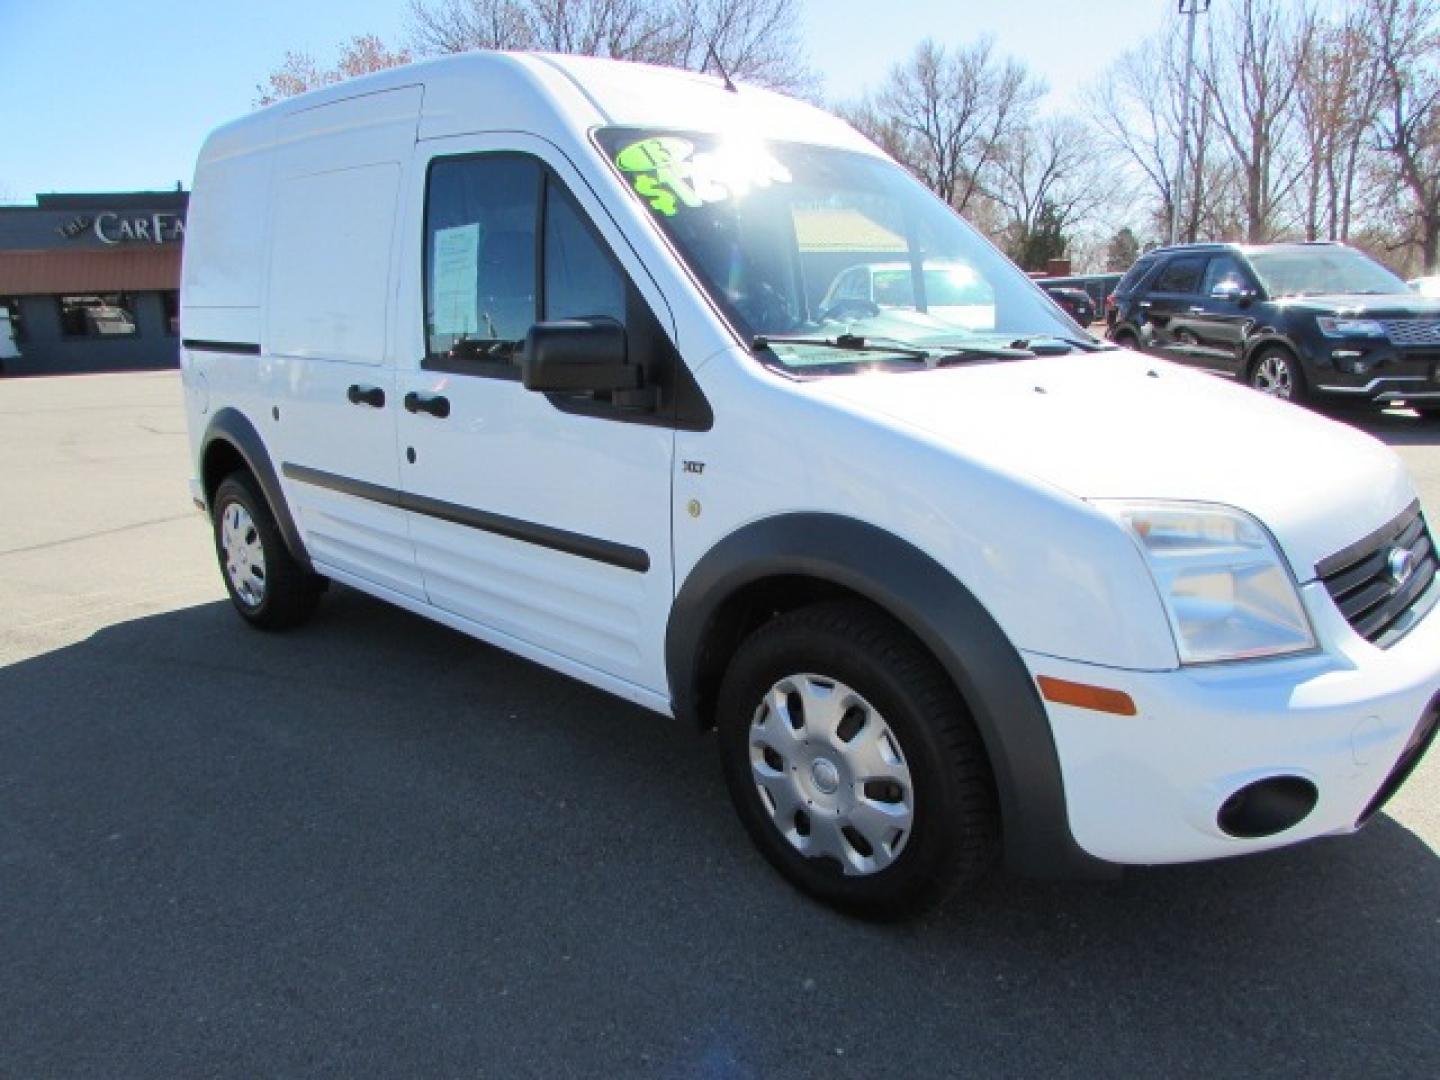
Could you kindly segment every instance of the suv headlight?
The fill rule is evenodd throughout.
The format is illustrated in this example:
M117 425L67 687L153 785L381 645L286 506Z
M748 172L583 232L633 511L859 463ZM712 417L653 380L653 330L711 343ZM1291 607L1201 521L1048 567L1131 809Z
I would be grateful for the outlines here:
M1098 501L1096 505L1119 520L1131 533L1145 557L1167 612L1182 664L1196 664L1284 655L1314 649L1316 640L1293 577L1267 530L1257 520L1234 508L1211 504Z
M1318 317L1317 323L1322 333L1330 337L1386 337L1386 331L1382 322L1370 319Z

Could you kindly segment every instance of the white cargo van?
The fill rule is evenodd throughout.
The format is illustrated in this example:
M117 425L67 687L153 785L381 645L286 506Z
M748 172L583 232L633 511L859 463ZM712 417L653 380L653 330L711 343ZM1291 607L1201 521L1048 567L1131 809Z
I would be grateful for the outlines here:
M267 630L302 622L329 580L359 589L704 730L713 728L734 805L758 848L791 882L842 908L875 915L910 911L1001 861L1019 872L1071 874L1229 856L1359 829L1402 782L1435 734L1440 668L1437 562L1414 489L1398 459L1378 442L1302 409L1093 340L964 222L847 125L801 102L696 74L550 55L472 54L393 70L289 100L218 129L199 156L185 247L181 322L196 501L211 514L224 581L241 616ZM964 281L963 302L927 293ZM870 277L891 272L880 300Z

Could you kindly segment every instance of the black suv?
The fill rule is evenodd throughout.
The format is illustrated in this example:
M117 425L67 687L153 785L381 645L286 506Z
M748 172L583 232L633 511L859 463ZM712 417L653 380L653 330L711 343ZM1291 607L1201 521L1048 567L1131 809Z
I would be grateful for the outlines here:
M1335 242L1266 245L1200 244L1164 248L1142 256L1120 282L1107 312L1107 336L1118 344L1231 375L1264 392L1291 400L1359 401L1386 404L1402 401L1426 415L1440 416L1440 300L1417 296L1396 276L1360 252Z

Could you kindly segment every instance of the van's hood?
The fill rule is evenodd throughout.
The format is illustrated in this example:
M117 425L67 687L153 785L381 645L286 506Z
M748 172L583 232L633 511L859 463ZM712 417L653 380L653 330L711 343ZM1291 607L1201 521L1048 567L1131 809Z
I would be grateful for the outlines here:
M829 377L806 384L809 391L867 413L922 430L963 454L1000 470L1022 472L1084 499L1118 498L1196 501L1231 505L1257 516L1276 535L1300 582L1314 578L1314 564L1385 524L1414 500L1413 486L1399 458L1380 442L1346 425L1209 375L1129 352L1111 352L963 366L930 371Z

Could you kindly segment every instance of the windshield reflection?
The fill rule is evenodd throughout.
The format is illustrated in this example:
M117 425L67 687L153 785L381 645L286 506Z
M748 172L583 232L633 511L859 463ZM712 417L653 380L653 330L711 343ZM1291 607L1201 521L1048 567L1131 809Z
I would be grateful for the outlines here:
M1045 337L1090 342L1014 265L900 167L887 160L855 152L796 144L729 140L713 134L613 128L598 131L596 140L637 198L643 202L722 311L744 337L834 339L842 335L927 349ZM805 349L792 349L779 362L798 365ZM834 354L824 357L827 368L838 361ZM856 355L856 364L875 359Z

